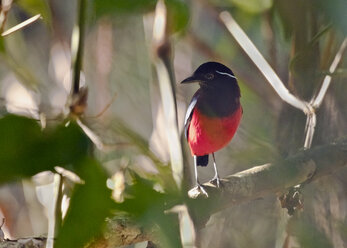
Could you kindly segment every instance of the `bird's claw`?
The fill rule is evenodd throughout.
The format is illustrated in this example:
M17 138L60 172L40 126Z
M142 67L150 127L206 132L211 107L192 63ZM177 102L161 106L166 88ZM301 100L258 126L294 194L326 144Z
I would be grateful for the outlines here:
M196 187L198 190L200 192L207 197L208 197L208 194L205 189L203 185L199 183L198 183Z
M210 180L210 183L214 185L218 188L219 188L223 185L221 185L221 181L219 176L216 176Z

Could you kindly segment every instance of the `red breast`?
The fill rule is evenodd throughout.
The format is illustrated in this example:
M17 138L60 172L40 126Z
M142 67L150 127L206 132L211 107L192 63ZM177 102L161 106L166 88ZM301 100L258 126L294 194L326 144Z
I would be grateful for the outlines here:
M234 135L239 125L242 115L242 108L240 104L240 107L229 116L223 117L210 117L203 114L196 107L194 110L191 121L189 127L188 142L191 149L192 155L200 156L212 153L217 151L225 146L230 142Z

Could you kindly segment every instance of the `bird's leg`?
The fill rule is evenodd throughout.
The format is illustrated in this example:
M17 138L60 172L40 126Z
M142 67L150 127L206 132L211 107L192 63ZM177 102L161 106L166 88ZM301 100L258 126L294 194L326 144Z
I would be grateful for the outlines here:
M218 172L216 163L215 158L214 152L213 154L212 152L213 162L215 174L216 175L212 178L210 182L213 182L211 183L216 184L217 187L219 188L221 184L220 179Z
M200 183L198 179L197 164L197 156L194 155L194 168L195 174L196 186L200 192L202 192L207 198L208 196L208 194L201 183Z

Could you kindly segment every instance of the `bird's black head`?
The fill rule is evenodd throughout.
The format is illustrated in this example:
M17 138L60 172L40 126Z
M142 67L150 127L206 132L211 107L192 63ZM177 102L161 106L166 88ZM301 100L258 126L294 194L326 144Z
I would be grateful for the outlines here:
M236 78L231 70L223 64L215 62L207 62L199 66L193 74L193 75L183 80L181 83L185 84L186 83L190 83L197 82L199 83L201 87L217 87L218 85L222 85L227 84L236 83Z

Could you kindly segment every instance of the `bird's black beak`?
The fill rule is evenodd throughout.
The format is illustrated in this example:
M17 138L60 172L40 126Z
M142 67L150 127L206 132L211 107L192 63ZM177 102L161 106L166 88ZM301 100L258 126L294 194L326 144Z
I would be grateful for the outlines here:
M181 82L181 84L196 83L201 82L201 80L195 76L193 76L195 75L191 76L185 79Z

